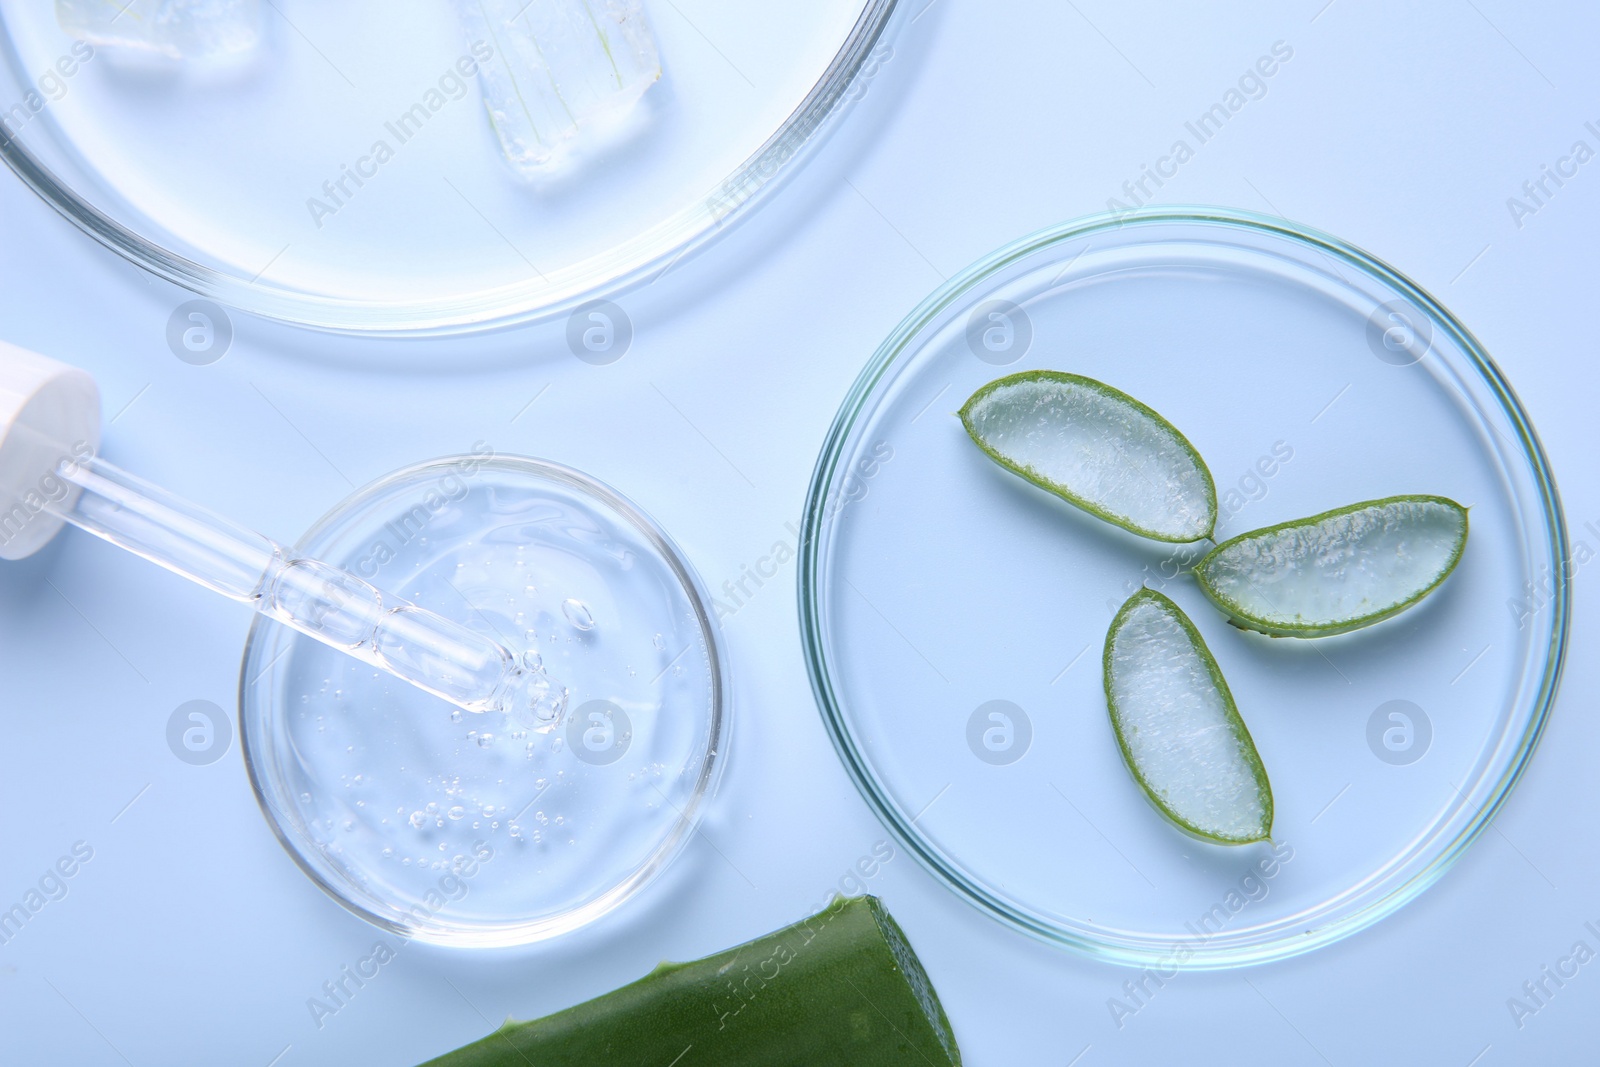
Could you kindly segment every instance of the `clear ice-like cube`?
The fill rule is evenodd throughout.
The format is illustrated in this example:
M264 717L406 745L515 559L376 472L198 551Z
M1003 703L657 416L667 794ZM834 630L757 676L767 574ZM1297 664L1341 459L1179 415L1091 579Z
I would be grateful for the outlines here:
M56 0L57 21L66 33L95 45L121 47L159 53L175 59L212 59L246 52L257 46L264 33L261 0Z
M658 49L640 0L454 0L469 45L482 42L494 51L490 60L480 63L480 81L486 107L507 159L518 172L532 177L548 173L585 140L583 134L625 114L662 75Z

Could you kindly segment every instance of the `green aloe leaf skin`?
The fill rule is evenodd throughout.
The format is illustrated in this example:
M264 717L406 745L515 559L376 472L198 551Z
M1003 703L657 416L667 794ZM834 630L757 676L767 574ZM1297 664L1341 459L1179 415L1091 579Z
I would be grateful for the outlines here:
M1194 573L1203 591L1238 626L1277 637L1315 638L1354 631L1392 617L1420 602L1448 578L1462 558L1468 538L1468 509L1448 498L1423 495L1403 495L1362 502L1306 518L1242 534L1217 546L1196 565Z
M1127 766L1150 802L1183 831L1211 843L1237 845L1269 840L1274 816L1273 798L1266 771L1223 676L1199 632L1178 605L1156 590L1142 589L1122 605L1108 630L1103 659L1104 685L1111 724Z
M1210 537L1218 515L1215 485L1208 468L1190 442L1163 417L1130 396L1094 379L1064 372L1041 370L1018 373L986 384L970 397L958 414L970 438L997 464L1097 517L1148 539L1185 544Z
M489 1036L430 1062L423 1067L858 1067L959 1067L961 1059L951 1027L929 980L900 928L875 897L838 898L811 918L729 950L691 963L663 963L645 978L593 1000L531 1022L508 1022Z

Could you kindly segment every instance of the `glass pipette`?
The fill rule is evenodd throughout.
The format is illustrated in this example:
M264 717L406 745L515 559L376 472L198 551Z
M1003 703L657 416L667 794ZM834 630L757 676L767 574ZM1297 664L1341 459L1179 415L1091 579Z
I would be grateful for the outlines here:
M566 691L547 676L536 650L513 651L499 642L432 611L382 591L348 571L316 560L296 557L282 545L124 471L94 454L61 458L54 471L62 488L43 510L67 522L232 599L249 604L262 614L471 712L515 712L539 722L554 724L565 710ZM10 516L0 516L0 537L9 534Z
M553 728L565 710L568 691L547 676L536 649L516 650L423 607L383 592L342 568L293 555L284 546L117 468L98 455L100 396L88 373L0 341L0 559L21 559L42 547L67 522L252 608L294 629L471 712L510 711L530 727Z
M317 560L295 557L285 546L122 470L95 454L84 440L67 451L26 425L12 426L6 448L40 457L56 455L54 464L44 463L31 491L7 493L0 516L0 550L36 538L32 525L59 519L151 561L466 710L514 712L530 726L554 725L564 713L568 691L548 677L536 649L514 651L492 638L379 589L350 572Z

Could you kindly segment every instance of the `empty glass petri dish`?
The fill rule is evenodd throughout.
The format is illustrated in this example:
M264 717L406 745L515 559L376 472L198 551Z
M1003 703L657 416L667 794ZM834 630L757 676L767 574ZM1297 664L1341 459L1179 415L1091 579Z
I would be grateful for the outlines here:
M926 867L985 913L1037 937L1115 962L1159 968L1221 968L1285 957L1336 941L1389 915L1434 883L1488 824L1532 756L1558 685L1570 608L1561 562L1569 556L1557 490L1534 431L1508 384L1472 335L1437 301L1386 264L1333 238L1280 220L1214 209L1151 210L1066 224L1000 249L943 286L905 319L863 369L829 432L810 487L801 557L801 627L814 691L840 756L870 805ZM1434 492L1470 505L1471 536L1458 571L1425 603L1380 626L1310 642L1238 632L1205 599L1186 571L1207 547L1145 542L1075 510L996 466L971 443L954 413L986 381L1028 369L1068 370L1106 382L1160 411L1206 458L1220 495L1216 539L1383 495ZM1272 843L1229 848L1189 839L1158 815L1126 770L1108 721L1101 671L1103 640L1116 607L1143 585L1175 598L1198 626L1226 677L1271 778L1277 809Z
M240 730L247 769L264 814L283 845L309 876L339 903L379 926L422 941L467 947L521 944L556 936L599 918L635 895L675 857L699 821L720 772L728 727L728 676L721 640L696 575L666 535L631 504L603 484L566 467L521 457L469 455L401 469L356 493L315 524L295 549L346 569L514 648L535 650L564 707L553 722L520 713L468 713L263 617L250 631L241 671Z
M537 319L661 271L744 215L777 180L799 166L885 59L897 0L772 0L757 7L728 0L684 4L643 0L662 70L629 112L567 165L530 175L509 166L496 130L509 129L501 98L536 95L503 77L481 94L476 72L534 46L523 34L530 4L433 2L401 8L375 0L328 4L247 0L188 6L190 14L234 12L252 46L210 61L82 42L62 29L54 0L0 0L0 154L24 181L91 237L163 278L252 313L322 329L400 334L444 333ZM114 38L155 4L64 0L70 25L88 24ZM538 9L585 10L598 25L632 4L538 0Z

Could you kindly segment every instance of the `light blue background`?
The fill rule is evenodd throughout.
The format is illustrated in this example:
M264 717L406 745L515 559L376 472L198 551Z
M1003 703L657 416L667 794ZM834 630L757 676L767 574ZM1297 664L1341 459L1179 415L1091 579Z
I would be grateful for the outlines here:
M1161 191L1161 198L1276 212L1339 235L1395 264L1448 304L1496 356L1539 427L1562 488L1574 537L1600 550L1600 487L1595 472L1593 324L1600 161L1590 163L1519 229L1505 201L1600 123L1600 81L1591 54L1600 19L1576 5L1533 12L1508 0L1248 4L1203 11L1153 3L937 0L903 32L843 134L763 214L642 292L621 297L637 328L632 350L616 365L591 367L567 353L561 323L477 340L400 344L322 337L237 316L234 349L209 368L179 363L163 339L169 313L189 295L145 275L89 242L8 175L0 179L0 337L94 370L106 396L108 456L131 470L286 541L354 487L412 461L488 444L582 467L629 494L668 528L714 588L790 535L822 436L851 380L882 337L944 277L1021 233L1102 208L1278 40L1294 57ZM661 959L698 957L790 922L819 905L847 870L885 836L838 765L811 700L795 623L792 564L724 626L736 670L738 717L728 776L703 836L666 881L610 919L558 943L503 954L411 947L318 1030L305 1003L379 937L312 887L280 849L255 808L237 750L207 768L173 759L163 736L172 709L197 697L231 707L248 613L74 531L32 560L0 568L4 743L0 748L0 900L9 904L80 838L95 856L0 954L0 1058L17 1063L411 1063L482 1035L505 1015L536 1016L633 980ZM1193 1062L1508 1064L1592 1061L1600 963L1589 964L1519 1029L1505 1002L1600 923L1600 871L1594 822L1600 729L1589 707L1597 679L1584 569L1563 695L1532 768L1492 828L1443 882L1395 918L1316 955L1236 973L1180 976L1119 1029L1106 1006L1131 974L1036 944L981 917L901 854L871 881L915 942L973 1065Z

